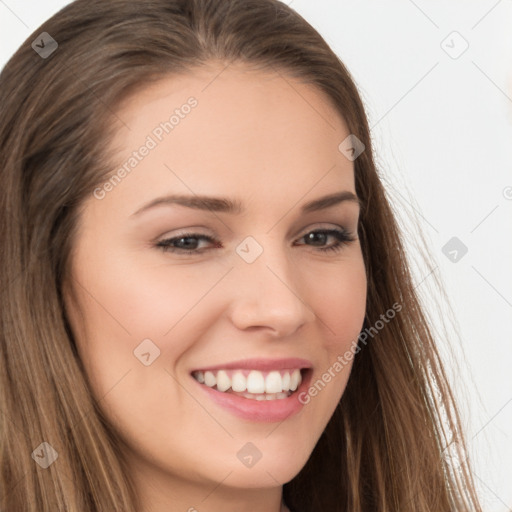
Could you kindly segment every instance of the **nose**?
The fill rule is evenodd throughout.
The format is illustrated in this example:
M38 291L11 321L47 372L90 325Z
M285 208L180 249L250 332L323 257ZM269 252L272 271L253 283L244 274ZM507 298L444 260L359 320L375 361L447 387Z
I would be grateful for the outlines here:
M310 304L307 303L307 295L306 290L300 287L300 273L283 249L270 249L267 245L259 257L250 264L241 259L237 262L232 276L235 283L234 298L231 305L231 321L238 329L245 330L264 329L269 331L273 337L278 338L290 336L305 324L314 320L316 316Z

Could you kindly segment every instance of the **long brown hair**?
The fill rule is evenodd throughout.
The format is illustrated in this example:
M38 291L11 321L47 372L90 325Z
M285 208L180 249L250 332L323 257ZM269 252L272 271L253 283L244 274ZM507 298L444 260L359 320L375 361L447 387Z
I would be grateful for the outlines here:
M129 476L123 471L122 442L101 412L101 397L94 401L68 322L63 297L63 286L70 281L69 264L81 202L115 169L107 148L117 124L116 105L130 94L157 78L185 72L214 60L226 63L241 62L266 68L314 85L329 98L351 131L367 148L354 162L356 190L363 206L358 230L369 283L364 330L369 330L394 303L402 308L369 342L360 343L348 385L336 410L303 470L283 488L286 503L298 511L394 512L400 510L427 512L480 510L465 455L465 447L457 410L426 318L412 282L400 232L374 163L368 124L358 91L346 68L321 37L303 18L278 0L76 0L51 18L27 39L0 73L0 221L2 242L0 252L1 297L0 312L0 509L11 512L82 511L134 512L140 508ZM43 470L31 454L45 453L45 441L58 452L58 462ZM59 44L53 48L46 37L35 49L31 43L45 31ZM460 464L453 464L444 455L451 442ZM46 46L48 55L36 50Z

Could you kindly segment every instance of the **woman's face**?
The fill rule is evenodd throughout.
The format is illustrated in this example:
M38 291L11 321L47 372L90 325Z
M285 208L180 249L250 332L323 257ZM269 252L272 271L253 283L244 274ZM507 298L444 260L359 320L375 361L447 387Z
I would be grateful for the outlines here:
M337 148L349 135L346 125L320 92L285 75L255 71L239 65L218 65L183 76L166 78L125 101L116 113L120 125L112 146L119 149L115 178L99 186L84 204L71 262L73 290L79 302L67 304L77 344L97 401L129 447L127 456L135 476L156 494L171 482L180 482L180 489L201 486L211 502L220 489L208 495L222 481L222 489L276 488L294 477L305 464L344 391L352 364L334 365L351 348L363 325L366 297L366 276L357 230L359 211L355 188L353 162ZM341 193L339 200L317 201ZM202 195L219 199L201 203ZM316 382L317 393L307 393Z

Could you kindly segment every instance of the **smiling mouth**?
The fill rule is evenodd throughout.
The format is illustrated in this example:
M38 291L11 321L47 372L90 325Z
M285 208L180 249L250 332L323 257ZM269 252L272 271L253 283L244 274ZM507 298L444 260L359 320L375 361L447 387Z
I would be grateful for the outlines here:
M274 400L285 399L293 395L302 382L303 374L307 369L295 368L297 369L290 369L266 371L243 369L224 369L200 371L196 371L192 372L192 377L199 383L219 392L232 394L254 400Z

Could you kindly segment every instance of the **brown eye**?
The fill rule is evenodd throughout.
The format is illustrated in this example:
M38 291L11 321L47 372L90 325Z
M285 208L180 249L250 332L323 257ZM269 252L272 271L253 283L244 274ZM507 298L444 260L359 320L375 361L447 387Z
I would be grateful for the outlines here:
M328 247L320 247L317 249L323 252L332 251L340 251L344 245L356 240L351 233L345 230L340 230L332 229L330 230L318 230L312 231L303 236L302 238L308 241L313 242L313 246L321 245L325 245L328 238L333 236L336 240L335 243L327 246Z
M205 249L201 250L197 249L198 241L203 240L214 244L218 247L221 245L213 238L206 235L194 233L186 233L175 237L162 240L155 245L160 248L165 252L171 252L187 254L191 254L204 252Z

